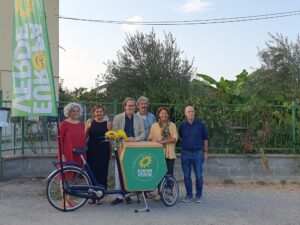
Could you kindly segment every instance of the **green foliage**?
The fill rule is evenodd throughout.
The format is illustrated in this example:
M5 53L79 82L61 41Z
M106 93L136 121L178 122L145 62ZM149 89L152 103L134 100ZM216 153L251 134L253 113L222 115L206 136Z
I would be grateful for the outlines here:
M251 75L248 83L245 89L245 93L248 97L260 99L264 100L270 103L281 104L285 102L290 102L293 100L300 102L300 37L299 34L295 42L290 42L287 38L280 34L273 35L269 34L271 38L270 40L266 42L266 48L259 51L258 56L262 64L260 68Z
M236 80L232 81L233 80L228 80L221 77L220 81L216 81L211 77L207 75L201 74L197 74L198 79L199 78L203 80L195 80L195 82L202 83L202 85L206 85L210 87L211 87L210 92L215 96L218 103L240 104L245 102L242 93L243 87L245 84L248 78L248 72L244 69L240 74L236 76Z
M117 52L118 61L107 61L107 70L103 77L107 83L107 95L110 100L115 99L121 101L127 96L137 97L143 95L147 96L152 102L164 102L173 103L187 97L189 87L193 69L192 64L186 59L181 59L182 52L177 46L174 38L171 33L165 34L165 39L162 41L156 38L156 34L153 31L148 34L138 32L134 35L127 34L126 38L126 42L121 51Z

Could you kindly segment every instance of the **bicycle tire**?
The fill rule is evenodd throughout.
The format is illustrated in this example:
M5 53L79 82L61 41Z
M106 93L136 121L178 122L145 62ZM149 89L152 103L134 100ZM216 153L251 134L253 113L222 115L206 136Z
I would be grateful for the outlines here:
M179 187L177 182L175 178L171 177L165 177L161 183L160 187L160 191L161 199L164 204L169 207L175 205L177 201L179 194Z
M60 211L73 211L79 208L85 204L88 199L86 198L76 197L72 196L68 198L72 199L72 204L68 204L66 200L66 209L64 209L63 200L62 190L61 177L61 169L58 169L50 176L47 182L46 189L46 194L48 202L56 209ZM80 168L72 166L67 166L63 168L64 177L68 177L70 181L64 180L64 182L68 182L72 185L82 185L91 186L92 184L90 177L88 176L86 172L81 173L83 172ZM69 197L65 194L65 199Z

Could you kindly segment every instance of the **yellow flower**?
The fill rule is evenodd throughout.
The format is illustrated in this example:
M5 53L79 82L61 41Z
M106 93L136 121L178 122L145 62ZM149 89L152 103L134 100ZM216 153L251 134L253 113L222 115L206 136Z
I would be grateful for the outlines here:
M124 130L118 130L116 134L116 138L118 139L122 139L121 138L125 141L127 141L128 138Z
M117 138L117 133L113 131L107 131L105 134L106 137L110 140L116 140Z

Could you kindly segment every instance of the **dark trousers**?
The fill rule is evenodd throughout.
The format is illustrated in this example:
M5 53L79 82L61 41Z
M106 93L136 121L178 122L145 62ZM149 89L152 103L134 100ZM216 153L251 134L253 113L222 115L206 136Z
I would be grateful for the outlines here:
M166 158L167 170L167 174L173 176L174 168L175 159L170 159Z

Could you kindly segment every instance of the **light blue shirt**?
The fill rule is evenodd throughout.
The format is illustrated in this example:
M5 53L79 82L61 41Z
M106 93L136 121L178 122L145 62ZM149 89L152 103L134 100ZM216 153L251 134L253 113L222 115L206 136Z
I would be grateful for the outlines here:
M156 122L156 118L155 117L152 113L148 112L147 113L146 117L140 115L138 111L136 114L138 115L143 119L144 125L145 136L144 141L147 141L148 139L148 138L152 124Z

